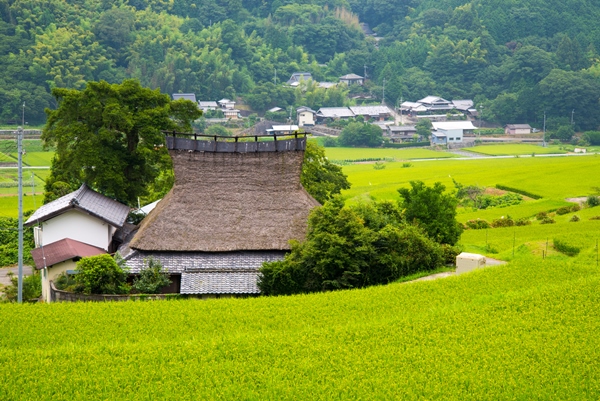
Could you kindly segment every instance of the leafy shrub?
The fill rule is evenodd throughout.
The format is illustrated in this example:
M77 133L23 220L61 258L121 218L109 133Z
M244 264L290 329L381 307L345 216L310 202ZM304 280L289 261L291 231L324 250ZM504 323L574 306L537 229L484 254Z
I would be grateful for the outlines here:
M475 220L470 220L465 223L466 227L470 229L476 229L474 230L481 229L486 229L491 227L490 223L487 221L479 218Z
M571 206L571 210L572 212L576 212L580 210L581 210L581 208L579 204L576 203Z
M79 293L83 292L83 285L79 284L75 279L75 274L68 274L64 272L54 279L54 283L55 287L60 290Z
M600 215L596 216L594 216L589 219L591 220L600 220Z
M9 217L0 217L0 267L16 265L18 262L18 219ZM33 261L30 251L35 247L32 228L28 228L24 227L23 234L23 255L25 264L31 264ZM33 211L29 211L23 214L25 221L33 212Z
M338 146L338 142L336 138L328 136L324 138L322 142L323 147L336 147Z
M126 283L127 273L110 255L105 254L83 258L77 263L78 274L74 276L76 283L80 285L84 294L121 294L129 292L129 288Z
M548 212L544 211L542 211L536 214L536 220L543 220L548 217Z
M496 219L492 221L491 225L495 228L504 227L510 227L515 225L514 221L510 216L504 217L503 215L500 219Z
M587 200L586 204L587 202L588 207L595 207L600 205L600 198L599 196L591 195L593 196L588 196Z
M552 217L548 216L545 216L540 222L540 224L554 224L555 222L555 221Z
M553 238L554 248L558 251L569 256L576 256L580 251L580 247L572 242L568 239L564 237Z
M588 131L583 134L583 138L592 145L600 145L600 131Z
M528 218L520 218L515 221L515 225L518 226L523 226L530 225L532 224L530 219Z
M478 204L480 209L486 209L490 207L505 207L522 203L523 199L520 194L512 193L508 193L500 196L494 196L488 195L480 196L478 200Z
M563 206L556 210L556 214L560 215L564 215L570 213L572 210L570 206Z
M580 221L580 217L577 215L573 215L569 221L572 222L576 222Z
M446 244L442 244L442 250L443 254L444 262L447 265L455 265L456 261L456 257L462 252L462 249L458 246L453 246Z
M167 272L163 270L162 265L158 261L151 257L147 260L145 260L144 266L141 270L139 276L135 278L132 287L140 293L149 294L155 294L160 292L160 289L172 283Z
M23 276L22 296L23 302L36 302L41 295L42 291L40 273L35 272L31 275L27 276ZM12 284L2 287L3 294L1 300L9 302L18 302L18 276L10 272L7 274Z
M420 271L427 271L443 266L446 254L440 245L429 238L422 228L402 222L402 214L395 203L389 202L370 202L346 207L341 199L335 198L312 212L309 218L309 230L305 242L301 243L293 241L291 251L284 260L262 264L258 285L264 295L279 295L361 287L391 282L403 276ZM454 247L445 252L452 255Z
M412 163L406 162L404 163L402 163L401 167L404 168L408 168L412 167Z
M384 162L378 162L380 161L376 162L375 163L373 166L374 169L377 170L381 170L386 168L386 164L385 166Z

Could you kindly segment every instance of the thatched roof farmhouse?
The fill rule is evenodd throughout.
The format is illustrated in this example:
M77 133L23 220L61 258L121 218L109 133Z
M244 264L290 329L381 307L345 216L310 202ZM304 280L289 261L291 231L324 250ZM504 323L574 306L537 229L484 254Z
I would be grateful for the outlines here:
M308 214L318 204L305 190L299 181L307 138L302 135L293 139L264 142L225 142L215 140L199 140L167 137L167 146L173 161L175 180L173 188L142 222L139 229L120 249L133 273L138 272L145 260L151 256L160 261L171 274L174 281L180 280L180 292L184 294L221 295L259 293L257 286L258 270L263 262L282 259L286 251L290 249L289 240L294 239L301 240L306 236Z

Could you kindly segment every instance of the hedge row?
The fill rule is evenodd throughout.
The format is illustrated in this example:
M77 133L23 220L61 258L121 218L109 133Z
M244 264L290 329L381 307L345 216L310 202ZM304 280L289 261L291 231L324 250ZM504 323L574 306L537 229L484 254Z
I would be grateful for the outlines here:
M382 146L385 148L400 148L415 147L419 147L430 146L430 142L428 141L426 142L419 142L399 143L386 143Z
M508 191L523 195L537 200L542 198L542 196L528 192L528 191L515 188L500 184L496 184L496 188L502 190Z

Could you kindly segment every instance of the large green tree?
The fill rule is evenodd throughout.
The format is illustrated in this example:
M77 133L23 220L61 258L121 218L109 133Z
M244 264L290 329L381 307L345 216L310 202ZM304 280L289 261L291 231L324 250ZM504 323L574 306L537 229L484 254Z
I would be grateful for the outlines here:
M339 166L332 164L325 156L324 149L320 147L316 143L308 142L305 153L301 176L301 183L310 195L322 204L341 192L341 190L350 188L350 184Z
M147 194L149 188L162 171L170 168L170 160L164 146L165 139L160 130L175 129L189 129L191 121L202 114L192 102L181 100L172 103L168 95L143 87L136 80L127 80L120 84L109 84L105 82L88 82L83 90L56 88L51 92L58 102L58 108L54 110L46 109L48 120L41 137L47 145L56 147L56 153L52 163L51 173L46 182L45 203L78 187L83 181L105 195L131 205L137 204L137 197Z
M422 181L410 181L411 188L403 188L397 189L401 196L400 206L403 210L405 219L410 223L414 223L423 228L429 237L440 243L453 245L457 243L462 232L462 227L456 219L456 209L458 202L457 198L453 194L444 193L445 187L442 183L437 182L431 187L426 186Z

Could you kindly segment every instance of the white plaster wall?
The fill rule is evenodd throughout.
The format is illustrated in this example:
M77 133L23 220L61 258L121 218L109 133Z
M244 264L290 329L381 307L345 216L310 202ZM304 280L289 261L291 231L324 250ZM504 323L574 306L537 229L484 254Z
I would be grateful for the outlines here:
M439 130L442 131L446 134L448 139L448 143L461 142L462 142L463 138L463 130L461 129L450 129L446 130ZM450 141L450 138L454 138L454 140Z
M76 263L72 259L54 265L47 269L42 269L41 275L42 285L42 296L45 302L51 302L50 295L50 281L55 281L58 276L64 272L68 270L76 270Z
M103 221L97 218L75 210L72 210L48 220L42 224L42 237L43 245L48 245L52 243L65 238L69 238L107 250L115 228Z
M301 112L298 116L298 124L299 126L310 125L314 125L314 117L313 113L307 112Z

